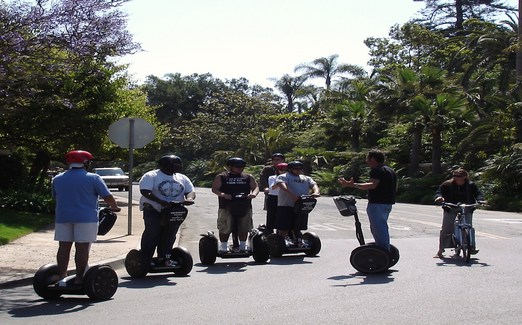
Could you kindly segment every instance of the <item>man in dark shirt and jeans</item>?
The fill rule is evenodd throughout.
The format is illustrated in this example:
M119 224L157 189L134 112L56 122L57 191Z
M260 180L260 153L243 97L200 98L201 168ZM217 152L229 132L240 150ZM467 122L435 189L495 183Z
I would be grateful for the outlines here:
M397 183L397 176L393 169L385 165L385 156L383 152L379 150L372 150L368 153L366 162L371 169L370 174L370 178L368 182L360 183L355 183L353 177L349 180L340 177L339 182L343 187L351 187L363 190L368 190L368 199L367 212L370 223L370 228L376 244L390 251L390 239L387 221L396 197Z

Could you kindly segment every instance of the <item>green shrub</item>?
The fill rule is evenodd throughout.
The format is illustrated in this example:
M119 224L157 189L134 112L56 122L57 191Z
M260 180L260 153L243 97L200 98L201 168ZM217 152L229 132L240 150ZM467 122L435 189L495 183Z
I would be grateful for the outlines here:
M0 208L9 209L17 211L22 211L38 213L53 214L55 203L51 195L50 190L37 192L31 191L17 190L19 191L11 191L3 192L0 197Z

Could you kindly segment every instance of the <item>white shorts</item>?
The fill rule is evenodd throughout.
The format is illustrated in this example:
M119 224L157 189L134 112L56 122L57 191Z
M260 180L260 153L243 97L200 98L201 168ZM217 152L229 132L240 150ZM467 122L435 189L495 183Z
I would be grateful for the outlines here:
M95 242L97 238L98 227L98 223L55 223L55 234L54 238L56 241L71 242L84 243Z

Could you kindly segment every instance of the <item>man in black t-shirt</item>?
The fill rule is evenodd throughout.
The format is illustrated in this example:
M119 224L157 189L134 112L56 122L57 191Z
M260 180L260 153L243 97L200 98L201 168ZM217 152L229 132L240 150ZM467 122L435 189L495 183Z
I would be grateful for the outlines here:
M239 251L247 251L246 242L249 231L253 229L252 210L251 200L257 196L259 192L258 184L252 175L244 172L246 163L242 158L236 157L232 157L227 160L228 171L217 175L214 180L212 186L212 192L217 195L219 204L217 225L219 233L219 244L218 251L222 253L228 252L228 241L231 233L237 228L237 234L239 241Z
M370 174L370 178L368 182L360 183L355 183L353 177L349 180L340 177L339 182L343 187L351 187L363 190L368 190L368 199L367 212L370 223L370 228L376 244L390 251L390 242L389 231L387 221L396 197L397 183L397 177L395 171L391 168L385 165L385 156L383 152L379 150L372 150L368 153L366 162L371 169Z

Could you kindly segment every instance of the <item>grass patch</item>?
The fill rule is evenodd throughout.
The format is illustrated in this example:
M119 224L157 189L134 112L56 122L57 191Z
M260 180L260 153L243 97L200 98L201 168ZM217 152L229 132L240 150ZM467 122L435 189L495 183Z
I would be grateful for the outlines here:
M50 214L38 213L24 212L7 209L0 209L0 246L35 231L39 230L48 225L54 223L54 216Z

